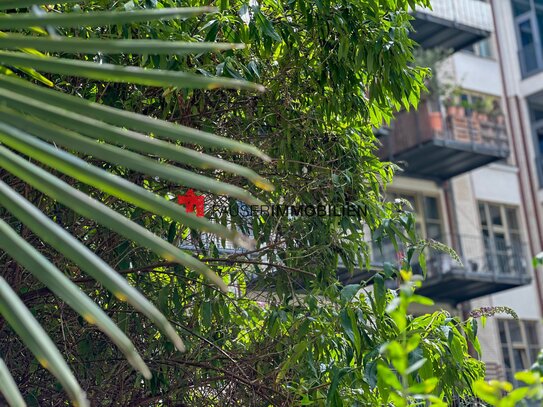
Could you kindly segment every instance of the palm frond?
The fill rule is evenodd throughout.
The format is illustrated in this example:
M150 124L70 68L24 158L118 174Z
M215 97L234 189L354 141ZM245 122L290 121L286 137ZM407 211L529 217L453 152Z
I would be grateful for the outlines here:
M65 56L100 53L121 54L182 54L220 51L241 48L240 44L225 44L150 40L84 39L57 35L53 37L35 35L34 27L86 27L190 17L215 10L209 7L149 9L129 11L71 12L11 12L49 3L43 0L3 0L0 9L11 11L0 16L0 67L0 168L59 203L168 260L198 272L225 291L227 287L223 279L194 257L54 175L53 169L139 208L176 221L188 228L211 233L245 247L251 247L251 241L238 232L183 211L176 203L83 160L76 153L180 185L229 196L252 204L261 202L243 189L162 161L166 160L185 166L221 171L244 177L262 189L271 190L273 186L252 170L188 147L180 143L255 155L263 159L269 158L252 146L206 132L100 104L31 82L15 75L19 71L50 87L54 86L52 79L42 73L82 77L93 80L150 86L201 89L227 88L237 90L262 91L261 85L233 79L205 76L192 73L99 63L84 59L73 59ZM184 347L182 340L164 315L135 288L82 243L4 182L0 181L0 205L40 238L99 282L119 299L127 302L147 317L182 351ZM124 354L128 361L147 378L152 374L126 334L82 291L41 253L15 232L6 221L0 219L0 248L82 316L103 331ZM85 395L57 348L8 283L0 276L0 313L42 365L51 371L77 406L87 405ZM0 391L11 406L24 405L24 401L5 363L0 359Z

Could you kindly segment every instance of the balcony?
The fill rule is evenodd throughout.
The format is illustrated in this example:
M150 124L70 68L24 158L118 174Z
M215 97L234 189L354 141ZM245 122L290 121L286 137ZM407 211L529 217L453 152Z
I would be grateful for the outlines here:
M515 242L509 245L504 242L491 242L489 238L484 238L480 236L467 236L461 235L442 240L450 244L460 245L461 249L457 251L463 263L458 263L446 253L432 251L426 255L427 265L427 274L422 286L417 290L418 294L426 296L440 302L450 303L454 306L462 302L529 284L531 283L529 258L526 245L520 242ZM376 254L375 261L368 270L356 267L353 273L349 273L344 265L340 263L338 267L338 278L343 285L359 283L368 280L382 267L383 261L393 261L398 257L393 247L385 244L383 248L383 254ZM422 274L422 270L418 264L412 264L414 273Z
M475 0L432 0L432 10L420 7L419 6L413 14L414 19L412 23L415 32L410 36L424 48L440 47L457 51L484 39L488 37L493 30L493 20L490 4Z
M529 257L526 244L519 242L514 242L507 244L503 241L491 242L488 237L476 236L455 236L456 243L462 248L458 251L463 264L456 263L448 254L433 252L427 257L427 277L418 293L438 301L447 302L454 304L529 284L531 282Z
M445 115L439 111L431 111L427 102L422 102L418 111L403 111L398 114L390 132L379 137L383 146L378 153L381 158L399 163L404 170L406 175L443 181L493 162L507 158L509 154L509 150L506 130L502 116L491 119L487 115L474 112L467 115L464 108L451 106Z

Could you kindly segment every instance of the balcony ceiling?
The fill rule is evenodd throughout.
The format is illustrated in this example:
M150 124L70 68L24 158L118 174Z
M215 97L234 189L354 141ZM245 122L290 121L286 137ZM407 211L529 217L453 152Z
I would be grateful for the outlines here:
M529 284L531 281L531 277L525 274L519 275L495 275L486 273L468 272L464 269L459 267L452 269L446 273L427 278L421 288L417 290L418 294L429 297L436 301L451 303L453 305L473 299Z
M460 22L435 16L429 13L420 11L416 11L413 15L415 19L412 22L414 30L410 37L426 49L438 47L457 51L476 43L490 36L491 32L480 28L460 23Z
M394 161L398 163L403 167L405 175L438 180L447 180L453 177L473 170L496 161L507 158L510 151L506 148L500 148L490 145L461 142L454 140L433 139L426 142L399 153L394 156Z
M357 267L354 269L352 273L348 271L346 267L339 265L337 271L337 277L341 284L344 286L351 284L358 284L368 280L375 274L375 270L369 270L361 269Z
M467 271L463 267L458 267L450 270L445 273L434 276L428 276L421 287L417 291L418 294L428 297L438 302L448 303L454 306L462 302L497 293L506 290L511 289L530 284L531 280L530 276L526 274L504 275L499 275L488 273L480 273ZM358 284L371 278L379 267L375 266L370 270L364 270L356 267L353 273L349 273L345 268L340 266L338 269L338 278L342 285L354 284Z

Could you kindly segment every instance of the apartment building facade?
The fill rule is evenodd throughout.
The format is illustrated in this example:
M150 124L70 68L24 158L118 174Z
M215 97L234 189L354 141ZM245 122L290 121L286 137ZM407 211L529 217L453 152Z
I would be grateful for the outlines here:
M453 53L438 65L439 88L424 99L416 112L401 112L389 131L381 135L381 156L400 164L404 171L395 181L387 193L389 198L402 197L408 199L417 213L419 233L426 238L438 240L454 248L462 260L461 266L446 254L432 251L428 256L428 277L419 292L460 315L467 316L471 310L491 306L508 306L518 314L519 321L503 314L490 319L479 332L488 379L513 379L513 373L531 366L543 342L541 323L543 312L539 271L533 269L531 258L542 250L543 166L543 0L432 0L433 10L419 9L414 13L414 38L424 49L443 48Z

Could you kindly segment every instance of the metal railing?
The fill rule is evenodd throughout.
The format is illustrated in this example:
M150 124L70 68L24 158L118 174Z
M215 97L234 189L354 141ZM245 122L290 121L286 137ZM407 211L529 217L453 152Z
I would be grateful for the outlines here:
M516 241L507 242L503 239L493 238L486 236L455 235L447 240L453 245L457 247L457 252L462 262L462 266L455 261L449 254L441 252L432 251L427 255L428 276L443 274L456 270L471 273L490 275L497 277L515 277L528 275L529 271L529 266L527 246L524 242Z
M492 32L494 29L491 9L490 4L474 0L432 0L432 10L417 5L417 12L428 14L440 18L456 22L456 23L477 28L486 31Z
M464 235L449 235L437 240L451 247L456 247L456 251L461 260L462 264L454 260L452 256L447 253L427 248L426 257L427 273L428 277L437 276L456 271L468 274L473 273L497 277L517 277L529 275L529 260L527 245L521 241L506 242L501 239L493 239L489 237ZM382 252L375 247L373 251L373 259L375 263L394 262L403 254L396 252L392 244L383 243ZM414 264L414 269L419 268L418 264Z
M461 117L447 115L443 133L436 132L436 138L451 140L495 147L501 151L508 151L508 138L505 124L494 122L488 119L484 120L475 116L478 113L474 113Z
M418 110L404 111L398 113L394 121L391 131L381 137L383 147L381 153L383 157L392 158L402 152L434 139L453 141L474 145L478 145L495 148L497 156L509 151L508 137L505 124L496 120L492 120L476 113L467 114L461 106L456 109L463 110L463 114L444 114L440 111L430 111L429 103L424 101L419 106Z

